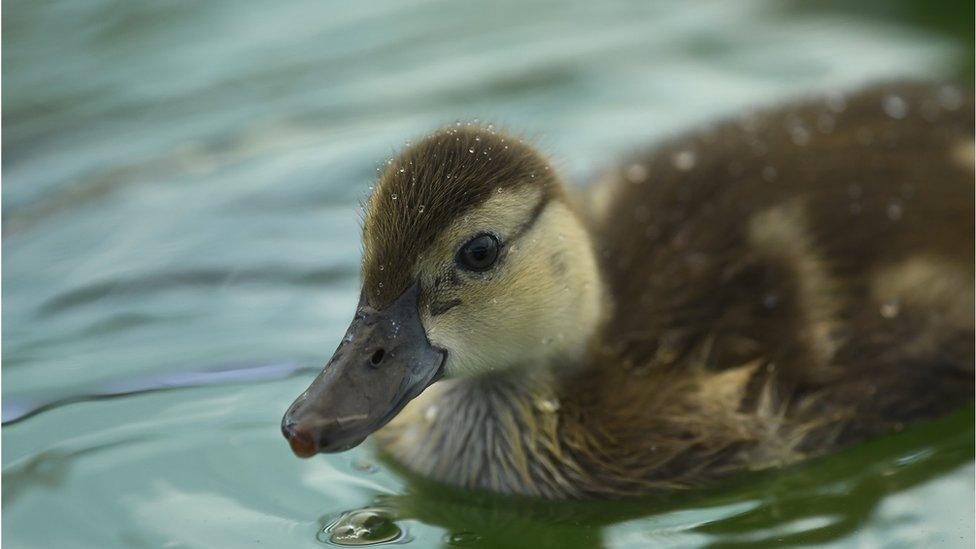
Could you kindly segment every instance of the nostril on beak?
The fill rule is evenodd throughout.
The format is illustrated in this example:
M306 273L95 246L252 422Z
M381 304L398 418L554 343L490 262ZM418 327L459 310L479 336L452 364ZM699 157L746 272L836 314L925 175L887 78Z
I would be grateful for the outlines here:
M371 364L375 366L379 365L383 359L386 352L381 348L376 350L373 354L370 359Z
M282 433L288 441L293 453L300 458L307 458L315 455L318 451L314 436L308 428L299 424L286 423L282 425Z

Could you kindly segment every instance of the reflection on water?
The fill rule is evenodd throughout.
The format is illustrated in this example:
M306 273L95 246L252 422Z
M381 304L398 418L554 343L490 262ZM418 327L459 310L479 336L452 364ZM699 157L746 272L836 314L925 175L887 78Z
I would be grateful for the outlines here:
M437 524L452 532L464 532L471 545L487 547L583 547L653 545L680 547L698 545L729 547L764 545L802 545L830 543L852 535L863 540L879 533L874 528L858 533L869 521L877 521L885 540L916 547L938 539L939 533L918 528L916 513L884 509L915 500L913 489L924 491L925 484L949 472L954 483L973 471L971 463L974 446L972 409L949 418L857 447L849 451L781 472L755 474L736 479L721 488L691 493L664 494L639 501L604 503L547 503L456 491L412 478L410 493L390 498L402 517L416 518L427 524ZM926 505L948 510L948 505L927 501ZM971 489L972 484L963 482L959 492Z
M103 385L94 391L82 394L76 394L46 401L21 399L14 395L4 398L2 417L4 426L26 419L36 414L58 407L81 402L128 396L150 392L211 385L223 385L253 382L283 378L301 374L315 374L319 369L290 363L213 369L209 370L172 373L151 376L126 378L115 382Z
M358 297L358 206L378 168L397 146L437 125L480 117L527 134L549 151L570 182L580 183L624 152L681 128L782 96L841 88L891 76L936 77L955 73L972 48L942 36L847 16L845 11L787 10L774 1L566 1L459 3L442 0L265 3L73 2L5 2L3 32L3 540L17 546L321 546L324 528L330 541L391 536L412 546L553 547L616 547L817 543L875 546L890 538L905 546L939 543L972 546L972 411L777 475L751 477L720 489L626 503L560 504L516 501L431 487L377 460L371 448L298 462L277 432L281 413L339 341Z

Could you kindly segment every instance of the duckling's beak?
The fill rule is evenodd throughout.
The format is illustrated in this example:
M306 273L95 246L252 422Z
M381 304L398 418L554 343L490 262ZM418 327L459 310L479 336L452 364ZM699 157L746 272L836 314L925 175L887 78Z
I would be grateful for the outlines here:
M305 392L289 407L282 420L282 431L296 456L309 457L320 452L340 452L354 447L393 418L405 405L441 376L446 352L430 345L418 312L419 282L414 284L393 302L381 310L372 308L363 294L353 321L330 361Z

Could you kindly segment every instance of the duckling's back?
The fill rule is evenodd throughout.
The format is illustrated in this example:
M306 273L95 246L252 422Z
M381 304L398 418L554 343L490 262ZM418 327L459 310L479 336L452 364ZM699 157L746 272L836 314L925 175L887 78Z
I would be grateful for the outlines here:
M649 435L635 445L655 445L664 462L699 459L701 467L784 460L819 452L972 402L974 350L974 193L972 93L953 87L904 84L875 87L851 96L826 96L777 110L750 114L675 140L622 164L597 192L603 195L593 218L607 290L614 302L595 367L611 379L587 410L607 409L606 417L589 420L615 426L617 440L634 431L653 432L671 414L670 435ZM628 455L649 454L648 447L622 449ZM675 427L685 417L697 418Z

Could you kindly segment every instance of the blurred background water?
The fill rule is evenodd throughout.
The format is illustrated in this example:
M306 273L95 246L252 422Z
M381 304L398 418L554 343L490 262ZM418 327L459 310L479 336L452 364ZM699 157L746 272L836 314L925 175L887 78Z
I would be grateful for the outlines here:
M379 167L404 141L447 122L480 118L526 134L551 154L567 179L580 185L622 153L689 126L782 98L900 77L972 80L972 2L777 2L772 0L459 2L440 0L353 2L219 2L3 1L3 541L12 547L319 546L332 541L322 531L347 511L375 507L397 542L415 545L614 547L829 543L851 547L973 546L973 415L972 410L781 473L740 479L718 489L621 504L540 504L459 493L424 484L378 462L368 445L344 454L297 461L277 432L280 415L332 351L350 318L358 295L358 207Z

